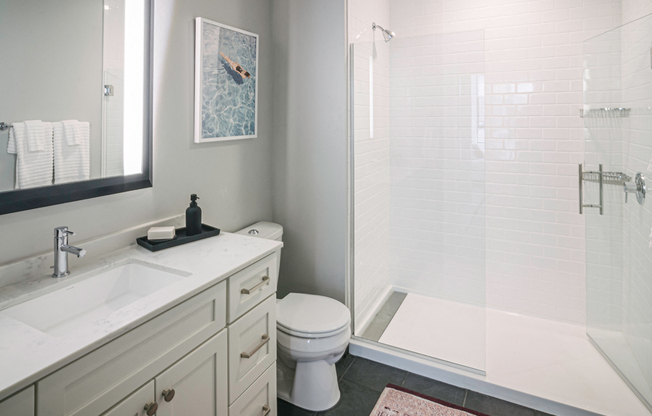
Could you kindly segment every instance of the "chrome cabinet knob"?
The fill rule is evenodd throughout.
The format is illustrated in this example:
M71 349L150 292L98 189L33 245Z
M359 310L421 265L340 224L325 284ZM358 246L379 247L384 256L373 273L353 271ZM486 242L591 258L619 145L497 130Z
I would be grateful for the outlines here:
M165 401L168 402L172 401L175 395L175 390L173 389L167 389L162 391L162 396L163 396Z
M148 403L144 406L144 410L146 410L148 416L153 416L156 412L158 408L158 407L157 403L153 402L152 403Z

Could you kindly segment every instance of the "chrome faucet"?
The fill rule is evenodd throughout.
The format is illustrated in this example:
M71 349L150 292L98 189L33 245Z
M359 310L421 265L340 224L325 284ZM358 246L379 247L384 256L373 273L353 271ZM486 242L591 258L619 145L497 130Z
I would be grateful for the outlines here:
M54 228L54 274L51 276L57 278L66 276L70 274L68 267L68 253L74 254L78 257L84 257L86 253L86 250L68 245L68 235L75 235L75 232L69 231L67 226L63 226Z

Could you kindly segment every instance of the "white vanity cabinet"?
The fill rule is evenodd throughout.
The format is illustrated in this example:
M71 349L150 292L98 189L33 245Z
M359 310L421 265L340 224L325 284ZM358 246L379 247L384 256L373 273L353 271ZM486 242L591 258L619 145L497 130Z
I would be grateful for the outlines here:
M0 416L175 416L276 416L276 321L275 317L278 252L274 252L223 280L109 342L99 345L96 349L39 380L32 386L0 403Z
M33 385L27 388L4 400L0 401L0 416L35 416L35 389Z
M151 380L160 373L224 328L226 321L226 282L221 282L178 305L46 377L37 383L37 400L38 416L96 416L104 412Z

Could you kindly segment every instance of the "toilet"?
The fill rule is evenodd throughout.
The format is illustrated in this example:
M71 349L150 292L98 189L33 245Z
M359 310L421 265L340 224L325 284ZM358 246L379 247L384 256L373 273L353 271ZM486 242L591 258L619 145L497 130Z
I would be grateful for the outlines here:
M347 307L336 300L323 296L295 293L291 293L277 301L276 317L277 321L277 393L278 397L301 408L312 411L325 411L336 405L340 398L340 392L337 380L335 364L343 355L348 345L351 336L350 321L350 313ZM236 233L281 241L283 232L282 225L266 222L258 222Z

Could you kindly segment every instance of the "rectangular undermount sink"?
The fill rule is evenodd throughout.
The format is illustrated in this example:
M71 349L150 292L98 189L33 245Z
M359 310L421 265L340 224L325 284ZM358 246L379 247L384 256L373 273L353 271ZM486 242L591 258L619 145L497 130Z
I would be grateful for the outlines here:
M154 293L188 276L190 274L137 261L127 261L104 270L91 271L86 279L38 297L2 311L1 314L19 321L47 334L57 337L73 332L79 328L103 319L114 312Z

